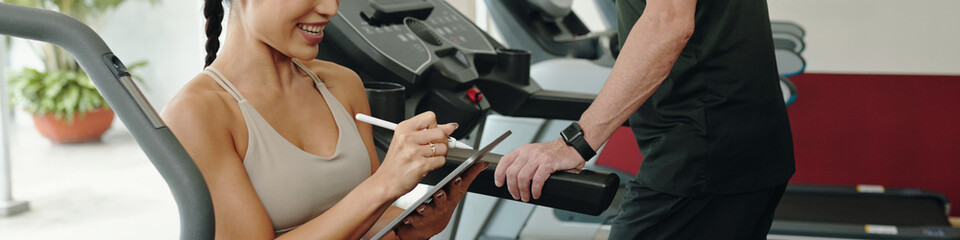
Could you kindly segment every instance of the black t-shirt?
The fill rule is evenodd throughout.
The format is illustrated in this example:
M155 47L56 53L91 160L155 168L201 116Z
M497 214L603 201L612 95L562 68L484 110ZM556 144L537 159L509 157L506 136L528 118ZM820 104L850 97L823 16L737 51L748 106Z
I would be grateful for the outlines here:
M699 0L696 7L694 32L679 56L669 75L648 100L630 117L629 122L645 159L636 178L644 186L667 193L684 196L693 196L749 192L781 184L789 180L795 170L792 139L787 115L779 83L766 0ZM644 0L621 0L617 2L619 20L620 42L625 42L627 35L641 15L646 4Z

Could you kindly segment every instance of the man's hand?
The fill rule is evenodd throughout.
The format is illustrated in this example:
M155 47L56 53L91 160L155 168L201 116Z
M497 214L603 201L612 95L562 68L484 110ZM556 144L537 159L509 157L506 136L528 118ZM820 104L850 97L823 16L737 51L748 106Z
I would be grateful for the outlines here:
M502 157L499 162L495 174L495 185L501 187L506 183L513 198L528 202L531 198L531 191L533 199L539 199L543 185L552 172L574 169L578 171L584 166L585 161L573 147L569 146L562 140L558 138L557 140L542 143L526 144Z

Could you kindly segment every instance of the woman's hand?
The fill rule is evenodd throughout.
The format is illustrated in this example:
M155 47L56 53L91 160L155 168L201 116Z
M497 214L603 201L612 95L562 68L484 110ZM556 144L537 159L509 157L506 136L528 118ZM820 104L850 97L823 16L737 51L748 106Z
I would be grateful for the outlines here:
M449 135L458 127L456 123L437 125L435 114L428 111L413 117L398 124L383 163L372 177L384 184L387 196L395 199L412 190L426 174L430 171L443 166L448 149L447 141Z
M396 232L400 239L406 240L415 239L427 239L439 233L447 226L452 214L458 203L463 197L472 183L476 176L486 168L488 164L484 162L478 162L452 181L441 190L434 194L433 199L430 203L417 206L416 211L404 219L402 224L398 226Z

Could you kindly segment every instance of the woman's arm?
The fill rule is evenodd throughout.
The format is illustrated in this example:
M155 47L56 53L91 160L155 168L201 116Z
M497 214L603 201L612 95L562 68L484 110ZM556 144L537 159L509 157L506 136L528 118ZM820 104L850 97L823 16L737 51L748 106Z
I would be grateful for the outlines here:
M370 239L376 234L390 222L406 210L395 206L390 206L381 216L374 224L370 229L361 239ZM391 233L389 233L381 238L384 240L399 240L399 237L395 235L395 231Z
M427 238L443 230L446 226L457 204L464 195L475 177L487 164L478 164L463 174L462 181L448 185L440 192L450 192L449 196L436 197L433 203L420 206L423 212L410 214L407 218L410 224L403 224L398 230L407 238L415 239L420 238ZM361 80L357 74L351 70L341 66L324 62L319 64L330 64L327 69L337 73L328 80L337 81L334 93L339 99L343 99L344 104L352 116L358 113L371 114L369 103ZM374 144L371 125L361 121L355 121L362 138L369 152L372 172L376 172L380 164ZM391 221L405 210L391 205L381 216L371 229L364 235L364 239L371 238ZM394 233L387 234L383 239L400 239Z
M231 121L228 117L234 114L227 106L225 101L218 96L216 92L208 90L199 78L190 83L173 99L169 103L163 112L163 119L197 165L203 175L210 192L213 203L216 222L216 238L221 239L273 239L273 230L270 220L251 184L245 170L234 146L233 138L230 132Z

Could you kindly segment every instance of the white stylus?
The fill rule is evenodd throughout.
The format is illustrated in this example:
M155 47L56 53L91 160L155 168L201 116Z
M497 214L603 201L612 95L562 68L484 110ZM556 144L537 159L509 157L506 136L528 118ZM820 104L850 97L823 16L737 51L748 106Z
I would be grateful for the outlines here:
M376 126L395 131L397 124L384 120L374 117L360 113L358 113L354 116L357 120L371 124ZM466 144L458 141L452 137L448 137L448 144L449 148L453 148L468 149L472 150L473 148Z

